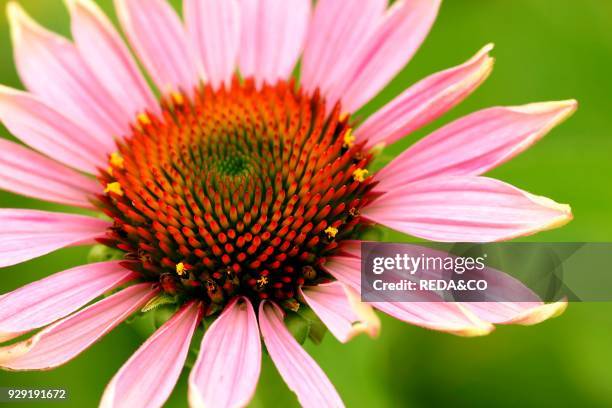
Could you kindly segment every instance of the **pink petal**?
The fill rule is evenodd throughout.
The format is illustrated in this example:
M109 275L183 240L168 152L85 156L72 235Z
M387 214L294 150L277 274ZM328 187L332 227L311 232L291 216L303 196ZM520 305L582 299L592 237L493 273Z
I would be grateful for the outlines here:
M110 21L95 2L91 0L66 0L70 12L72 33L79 53L96 77L111 94L114 99L124 107L134 117L145 110L158 111L158 105L151 91L139 70L128 49Z
M104 235L105 231L111 224L106 221L86 216L21 209L0 209L0 224L3 228L0 232L0 267L10 266L44 255L64 247L91 242L96 238Z
M363 241L357 240L346 240L342 241L336 253L345 256L352 257L361 258L361 242Z
M239 298L227 306L224 311L215 321L206 332L201 345L200 352L189 378L189 399L191 407L240 407L248 405L255 391L260 372L261 362L261 345L256 315L250 301L245 298Z
M567 301L564 300L553 303L545 304L541 302L466 302L461 304L468 309L481 319L497 324L507 324L534 325L542 322L550 318L556 317L563 313L567 307Z
M370 36L368 40L351 61L346 61L347 69L338 79L337 84L330 90L327 101L334 102L341 99L345 111L354 112L376 95L407 63L412 57L426 37L436 17L440 4L440 0L399 0L391 6L384 19Z
M134 49L157 85L162 92L181 90L190 92L198 83L199 79L195 63L189 51L187 36L181 21L172 7L166 0L115 0L115 5L120 22Z
M29 149L4 139L0 139L0 177L0 188L15 193L43 200L87 208L94 208L89 199L100 192L100 185L94 180L87 177L37 153Z
M259 311L259 322L262 335L267 349L279 372L291 390L296 393L300 404L306 408L333 407L343 407L344 405L333 385L315 361L304 351L284 325L284 316L282 311L276 304L265 301L260 304Z
M367 333L372 337L377 337L380 327L380 322L371 309L369 305L360 302L350 288L339 282L332 282L332 283L300 288L300 294L337 339L344 343L360 333Z
M133 313L144 306L149 300L153 298L157 291L152 289L150 283L141 283L127 288L47 327L30 338L21 342L0 348L0 367L11 370L44 370L54 368L69 361L77 356L114 328Z
M105 262L79 266L53 275L27 285L0 297L0 342L8 340L31 330L42 327L75 311L104 293L137 278L138 274L127 270L115 262Z
M29 90L40 97L44 102L89 131L96 139L108 146L113 146L113 136L120 136L129 130L128 124L133 119L96 79L79 54L75 46L65 38L47 30L31 19L17 3L10 2L7 9L10 22L16 64L20 77Z
M494 329L492 325L480 319L467 309L456 303L443 302L434 292L425 292L421 294L423 298L423 302L369 302L368 304L399 320L422 327L468 337L486 335ZM324 267L333 276L341 282L351 287L361 294L361 260L353 257L334 256L329 258Z
M533 325L563 313L567 306L567 300L563 300L550 304L546 304L529 288L519 280L508 274L490 267L486 267L472 278L485 280L488 284L487 290L483 293L484 297L480 302L462 302L461 304L481 319L496 324L510 324ZM429 278L439 279L440 275ZM438 256L447 254L438 254Z
M346 70L348 62L352 62L360 48L364 45L377 26L382 21L388 0L362 0L357 2L330 0L319 0L310 23L302 61L300 82L306 90L312 92L318 87L325 96L328 91Z
M147 408L161 407L170 395L179 377L186 359L193 333L201 320L202 312L201 304L197 302L189 302L161 327L138 349L113 378L106 388L99 407L106 408L110 407Z
M11 133L33 148L71 167L91 173L96 173L98 167L105 166L107 153L113 150L110 146L95 139L85 130L52 108L46 105L33 95L0 85L0 119Z
M428 77L409 88L368 119L363 125L359 127L355 135L359 142L366 141L366 147L373 147L380 144L385 145L391 144L403 137L435 120L469 96L488 76L492 70L494 60L488 55L494 45L489 44L477 53L472 59L461 65L435 74Z
M453 242L486 242L506 240L562 226L572 219L571 208L567 205L559 204L547 198L536 196L499 181L491 178L466 176L428 179L404 185L378 198L362 211L364 218L408 234L434 241Z
M237 66L238 50L240 43L240 9L236 0L184 0L184 12L187 30L207 78L216 90L223 84L229 86Z
M500 165L525 150L574 112L577 106L576 101L569 101L541 103L509 108L492 108L480 111L458 120L446 126L420 141L408 149L376 175L381 182L376 188L380 191L390 191L401 185L418 180L439 176L449 176L480 175Z
M310 16L311 0L241 0L241 42L239 56L239 63L240 71L243 77L254 77L259 85L264 82L273 84L278 80L289 78L300 55L305 39Z

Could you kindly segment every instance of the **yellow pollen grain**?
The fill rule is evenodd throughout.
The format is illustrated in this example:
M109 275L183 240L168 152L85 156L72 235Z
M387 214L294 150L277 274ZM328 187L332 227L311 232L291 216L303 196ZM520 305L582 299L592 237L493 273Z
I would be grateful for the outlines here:
M124 166L124 160L122 156L117 152L115 152L110 155L110 163L112 167L119 168L123 168Z
M349 114L348 112L346 112L342 113L339 117L339 121L342 122L343 122L348 118Z
M177 92L172 92L171 95L172 99L176 105L183 105L185 100L183 95L181 93Z
M181 276L185 273L186 269L184 264L181 262L180 262L176 264L176 270L177 274Z
M258 286L261 287L262 287L268 284L269 281L267 277L265 276L261 276L257 281Z
M327 228L323 231L328 235L329 238L335 238L338 232L338 229L334 227L331 226Z
M112 182L107 184L105 189L104 192L107 193L113 193L118 195L121 196L124 194L121 186L119 182Z
M343 140L344 141L343 146L347 148L349 148L353 147L355 141L355 137L352 132L352 129L349 129L345 134Z
M149 125L152 123L150 118L149 118L148 114L144 113L142 113L138 115L138 121L143 125Z
M353 178L355 181L362 182L364 181L369 173L370 172L366 169L356 169L353 173Z
M107 169L107 173L112 176L113 174L113 170L112 166L108 166Z

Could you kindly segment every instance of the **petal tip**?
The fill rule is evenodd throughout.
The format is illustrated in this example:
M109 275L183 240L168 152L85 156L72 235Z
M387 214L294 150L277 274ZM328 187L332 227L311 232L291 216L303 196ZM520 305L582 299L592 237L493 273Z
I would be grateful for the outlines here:
M6 13L10 28L12 39L16 45L22 37L23 30L28 28L31 30L35 29L38 25L27 13L23 7L17 1L9 1L6 6Z
M539 205L547 208L560 214L553 218L548 222L544 224L533 233L554 229L561 227L573 220L573 215L571 206L568 204L564 204L558 203L549 198L528 193L525 193L530 200Z
M545 304L530 310L512 320L510 323L526 326L536 325L552 318L558 317L564 313L568 305L567 298L557 302Z
M485 336L489 334L494 330L495 330L495 326L491 323L481 319L475 314L466 307L460 304L457 304L458 307L473 324L473 326L469 326L450 332L453 334L463 337L478 337Z
M556 125L568 117L576 111L578 107L578 101L574 99L567 100L542 102L533 103L521 106L510 107L509 109L519 113L532 114L554 114L557 119L554 124Z

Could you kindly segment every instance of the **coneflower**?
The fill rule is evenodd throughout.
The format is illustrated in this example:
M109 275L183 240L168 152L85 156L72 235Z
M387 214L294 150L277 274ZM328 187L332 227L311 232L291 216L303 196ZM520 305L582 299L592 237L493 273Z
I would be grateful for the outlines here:
M67 246L98 243L121 253L121 259L89 264L52 275L0 297L0 341L6 342L42 328L26 339L0 348L0 367L11 370L44 370L66 363L134 313L171 301L178 311L145 342L112 379L102 398L101 406L158 407L167 400L182 370L194 332L209 322L188 385L191 406L234 407L248 404L255 390L260 370L261 336L272 361L304 407L339 406L343 403L328 378L297 342L283 322L287 315L311 309L338 340L345 342L362 331L376 337L380 325L371 305L405 322L464 336L487 335L497 323L535 324L561 312L566 304L505 302L474 305L455 303L360 303L360 235L377 223L428 240L483 242L505 240L562 225L571 219L570 208L480 175L520 153L575 110L575 100L486 109L457 120L415 144L381 170L373 173L370 164L383 147L438 118L469 95L490 73L493 62L488 45L462 65L437 73L414 85L360 125L351 115L381 90L415 53L435 20L439 0L397 1L388 8L386 0L345 1L319 0L311 14L311 0L184 0L185 25L165 0L115 0L119 19L134 51L162 95L156 99L119 34L91 0L68 0L74 43L39 26L15 2L8 5L17 68L28 92L0 87L0 119L13 134L33 149L0 139L0 187L29 197L100 211L106 218L18 209L0 209L0 266L14 265ZM291 76L301 56L300 79Z

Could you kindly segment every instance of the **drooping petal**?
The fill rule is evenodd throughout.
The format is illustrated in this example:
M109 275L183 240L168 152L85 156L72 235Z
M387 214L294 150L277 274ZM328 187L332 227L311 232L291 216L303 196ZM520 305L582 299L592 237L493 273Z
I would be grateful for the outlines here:
M239 298L228 305L224 311L207 330L202 342L198 358L191 372L189 379L189 399L191 407L216 407L223 408L247 406L255 391L260 372L261 362L261 344L255 311L249 300L245 298Z
M468 337L487 335L494 329L493 325L480 319L469 310L457 303L442 302L435 292L425 292L420 294L424 301L402 302L387 301L383 302L367 302L371 306L397 319L411 324L430 329ZM341 282L354 289L357 293L361 293L361 260L353 257L334 256L329 258L324 267L329 273Z
M324 95L335 82L339 80L338 75L342 75L347 68L346 63L353 60L355 55L368 39L371 34L383 18L388 0L362 0L358 2L330 0L318 0L310 23L302 61L300 82L305 89L311 92L319 88Z
M254 77L259 85L263 82L274 83L278 80L289 78L302 50L310 17L311 0L241 0L240 6L241 16L241 41L239 55L239 63L240 71L243 77Z
M556 317L563 313L567 307L567 301L564 300L547 304L540 302L465 302L461 304L480 318L495 324L515 324L528 326L538 324L551 318Z
M459 304L479 319L489 323L498 324L515 324L530 325L539 323L549 318L557 316L563 312L567 305L567 301L563 300L550 304L544 304L535 293L519 280L508 274L490 267L486 267L471 278L476 280L482 279L488 282L487 290L481 294L486 297L479 302L460 302ZM334 270L334 276L341 280L350 282L354 285L358 284L361 254L360 241L346 241L341 244L337 251L339 255L330 259L328 266ZM439 257L444 258L449 256L448 252L436 250L428 247L414 244L411 250L420 255L424 253L431 257ZM419 279L446 279L444 270L437 270L427 269L420 272Z
M144 306L158 292L152 288L150 283L142 283L127 288L49 326L37 333L32 337L24 341L0 348L0 367L11 370L47 370L61 365L74 358L114 328L133 313Z
M415 181L438 176L451 176L480 175L509 160L529 147L575 111L577 106L576 100L540 103L516 107L505 107L485 109L458 120L442 128L413 145L382 170L376 176L380 183L376 188L380 191L390 191L401 185Z
M238 51L240 44L240 9L236 0L184 0L184 11L186 27L207 80L211 83L214 89L218 89L223 84L229 86L237 66Z
M380 322L369 305L362 303L360 304L351 293L352 289L339 282L332 282L332 283L300 288L300 294L337 339L344 343L360 333L366 333L373 337L377 336L380 328Z
M186 359L192 337L195 330L201 319L202 311L200 302L192 301L183 306L177 313L154 333L132 356L122 367L107 386L101 401L100 407L152 408L161 407L170 395L179 377Z
M72 34L79 53L100 82L110 92L114 99L124 107L134 117L146 110L157 112L158 105L150 89L126 46L108 18L93 0L66 0L70 14Z
M0 267L4 267L17 264L49 253L64 247L91 242L96 238L104 235L105 231L111 224L107 221L86 216L70 214L66 214L24 209L0 209L0 224L2 228L0 232Z
M4 139L0 139L0 182L0 188L15 193L43 200L87 208L94 208L89 199L100 192L100 186L96 181L85 176L29 149Z
M145 67L161 91L166 92L181 90L189 92L198 84L198 73L188 45L186 32L178 16L170 4L165 0L115 0L115 6L120 22L134 49Z
M117 262L106 262L85 265L73 268L50 276L27 285L0 297L0 342L8 340L34 329L42 327L64 317L85 305L104 293L137 278L138 274L124 268Z
M494 59L488 55L494 46L490 44L481 49L473 58L463 64L432 75L422 80L405 91L372 116L361 126L357 130L355 134L358 142L366 141L366 147L373 147L380 144L386 145L391 144L412 132L430 123L458 104L472 93L489 75L492 70Z
M440 4L440 0L399 0L391 6L385 17L351 61L346 61L347 68L327 95L329 101L333 103L338 100L342 100L343 111L354 112L366 103L380 91L409 61L425 39L436 17Z
M448 242L488 242L506 240L562 226L572 219L571 208L567 205L559 204L547 198L533 195L500 181L488 178L466 176L428 179L404 185L379 197L362 211L362 215L367 219L405 233L430 240Z
M65 38L45 29L30 18L17 2L10 2L7 9L9 18L16 64L20 76L27 89L37 95L48 105L86 129L102 143L113 143L113 137L121 136L130 129L128 125L133 118L113 99L108 91L97 80L82 58L73 44Z
M31 147L68 166L90 173L96 173L98 167L105 166L105 155L113 150L112 144L102 143L93 137L85 130L54 109L46 105L33 95L0 85L0 119L10 132Z
M258 317L261 331L266 347L276 367L291 390L296 393L300 404L306 408L333 407L343 407L344 405L333 385L318 365L300 346L285 326L283 312L276 304L266 301L260 304Z

